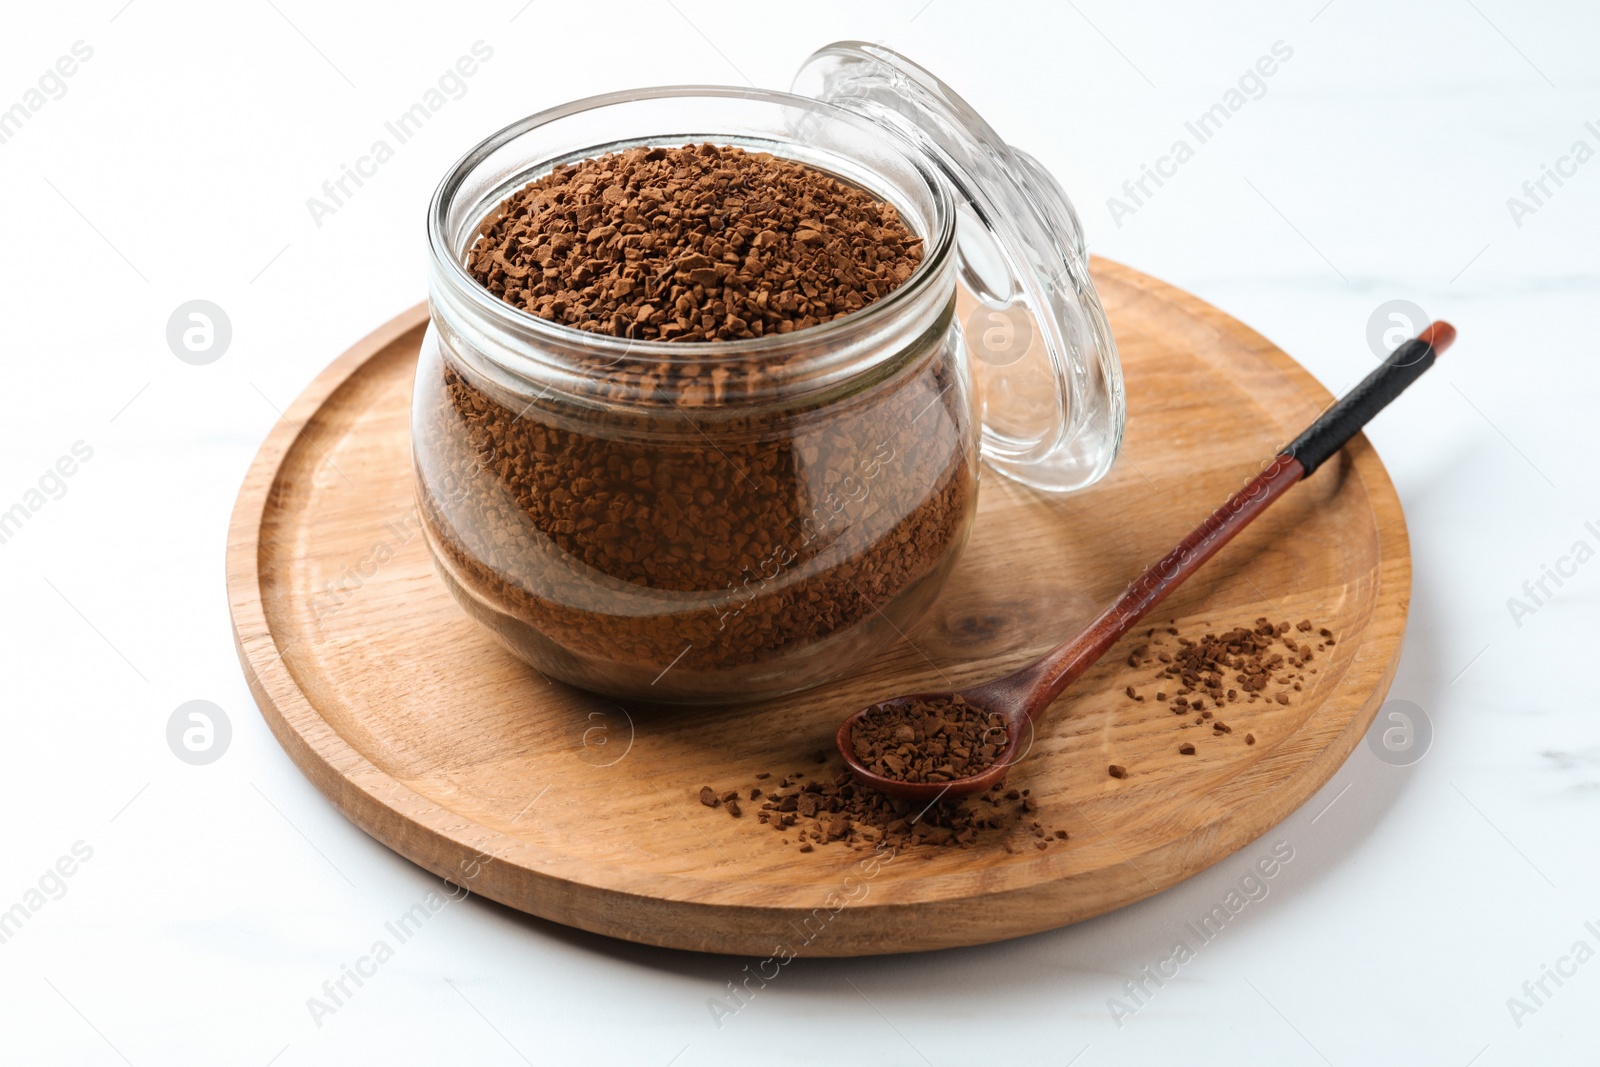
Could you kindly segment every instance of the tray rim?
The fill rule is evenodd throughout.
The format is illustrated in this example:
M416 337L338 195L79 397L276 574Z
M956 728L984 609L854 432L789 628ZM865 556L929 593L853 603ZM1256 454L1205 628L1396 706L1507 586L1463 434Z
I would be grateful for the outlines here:
M385 846L431 872L521 911L585 930L647 944L701 951L766 954L772 935L713 930L719 921L743 927L740 915L766 925L809 916L818 904L732 904L694 896L696 887L712 887L691 876L652 874L649 894L627 887L641 876L615 864L584 862L582 881L508 857L544 853L560 868L576 861L442 807L373 763L327 722L296 681L276 642L262 593L260 530L273 504L273 488L304 430L327 402L370 361L427 321L427 301L412 306L364 336L316 375L276 422L250 464L230 518L226 567L228 597L235 644L248 686L269 728L302 773L350 820ZM1368 729L1392 683L1402 650L1413 573L1402 506L1382 461L1363 435L1346 446L1348 476L1359 476L1370 501L1379 551L1372 617L1390 613L1398 622L1392 650L1364 702L1320 751L1290 760L1285 751L1263 753L1253 769L1281 760L1294 763L1290 772L1276 771L1262 796L1283 795L1270 818L1249 818L1249 806L1235 805L1138 854L1153 861L1168 853L1194 853L1196 838L1207 838L1201 863L1186 862L1186 872L1101 901L1104 886L1085 884L1084 908L1065 914L1050 898L1071 896L1066 887L1105 875L1107 867L979 889L969 884L959 896L911 901L889 899L851 904L851 912L918 917L914 925L896 921L894 927L918 930L919 937L879 946L870 939L835 938L804 955L870 955L988 943L1074 923L1126 906L1170 888L1235 853L1288 817L1331 779ZM1095 271L1178 308L1225 334L1285 376L1296 392L1329 404L1333 398L1307 370L1260 334L1194 295L1118 263L1095 257ZM1020 916L1011 926L992 926L974 937L953 920L977 900ZM448 859L463 852L487 859L470 878ZM1041 896L1054 907L1052 921L1040 922L1023 903ZM925 877L924 886L968 880L969 871ZM1335 703L1329 694L1295 732L1306 730ZM537 911L525 904L531 891L539 894ZM797 887L768 886L775 897ZM603 872L623 875L598 884ZM674 883L681 893L662 892Z

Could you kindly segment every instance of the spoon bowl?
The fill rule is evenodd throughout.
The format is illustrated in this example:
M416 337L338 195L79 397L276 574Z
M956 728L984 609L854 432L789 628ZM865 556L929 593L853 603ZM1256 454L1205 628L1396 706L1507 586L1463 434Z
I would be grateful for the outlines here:
M847 766L858 781L889 796L914 801L931 803L938 800L954 800L983 793L1001 782L1010 768L1028 753L1033 739L1033 720L1013 702L1005 701L1001 686L1013 677L1008 677L958 691L904 695L860 709L842 722L836 734L837 746ZM1001 715L1006 733L1006 746L994 763L977 774L940 782L909 782L888 778L871 771L857 756L854 745L853 730L864 716L878 708L920 702L945 702L959 697L978 709Z

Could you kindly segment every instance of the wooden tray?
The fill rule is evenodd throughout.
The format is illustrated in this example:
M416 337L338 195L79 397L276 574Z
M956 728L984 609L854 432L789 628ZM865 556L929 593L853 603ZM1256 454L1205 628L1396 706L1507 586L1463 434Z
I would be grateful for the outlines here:
M1152 679L1115 650L1072 689L1009 784L1032 789L1042 823L1071 833L1040 851L1026 827L977 849L909 848L866 871L863 852L835 842L802 854L746 811L741 819L696 803L699 788L750 785L756 772L812 768L844 712L884 695L957 686L1011 669L1084 622L1331 401L1310 375L1271 343L1202 301L1125 267L1099 260L1093 270L1124 360L1130 413L1124 456L1099 486L1054 499L986 473L972 540L947 589L904 644L846 683L760 706L666 711L630 708L546 681L511 657L456 606L433 571L412 501L408 423L412 375L427 312L420 305L380 328L333 363L301 395L261 448L238 498L230 532L227 581L239 655L264 717L297 766L359 827L416 864L509 906L565 924L653 945L752 955L852 956L984 943L1074 923L1146 897L1219 861L1277 824L1328 780L1368 728L1394 674L1408 605L1411 566L1401 507L1381 462L1363 437L1243 533L1159 613L1184 625L1219 627L1309 617L1339 636L1295 702L1229 705L1230 738L1178 728L1166 704L1129 702L1122 688ZM1198 740L1198 756L1177 754L1184 739ZM1109 778L1108 763L1127 766L1127 779Z

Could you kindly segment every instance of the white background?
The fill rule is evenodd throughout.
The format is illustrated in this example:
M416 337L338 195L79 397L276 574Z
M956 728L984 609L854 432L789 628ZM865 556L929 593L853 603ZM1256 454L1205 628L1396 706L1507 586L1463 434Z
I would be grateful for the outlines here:
M1473 1L1127 5L1091 0L1008 9L946 0L773 6L683 0L630 4L192 2L9 5L0 37L0 107L10 106L80 39L94 54L0 151L6 340L0 404L0 509L14 504L80 439L94 455L0 552L2 910L81 840L94 854L0 951L0 1060L9 1063L784 1063L952 1064L1013 1055L1022 1063L1266 1062L1284 1064L1593 1062L1600 1043L1600 962L1589 961L1518 1025L1506 1003L1600 924L1600 744L1593 683L1600 563L1587 563L1532 614L1515 620L1506 602L1600 523L1595 441L1600 160L1588 162L1517 226L1506 201L1581 139L1600 149L1599 18L1593 5ZM706 1006L747 961L647 949L571 931L475 900L446 909L320 1028L305 1002L437 882L350 826L295 770L258 718L232 650L223 579L225 529L237 485L280 409L343 348L423 296L423 206L450 161L512 118L588 94L667 82L784 86L810 49L846 37L885 41L947 78L1004 134L1054 168L1080 209L1094 250L1192 290L1268 335L1337 391L1372 368L1368 319L1386 300L1405 297L1460 327L1460 343L1370 431L1404 498L1416 564L1410 630L1392 696L1423 708L1435 737L1420 763L1391 767L1362 745L1322 793L1262 840L1180 887L1100 920L1010 943L920 957L798 963L719 1029ZM1107 1007L1126 979L1153 963L1278 840L1296 851L1269 891L1122 1026ZM315 226L305 204L480 38L495 52L468 86L339 211ZM1116 225L1105 204L1280 39L1294 58L1146 204ZM233 321L232 347L209 367L180 363L163 336L171 310L194 297L217 302ZM216 701L232 720L232 747L208 767L180 763L164 739L168 715L191 698Z

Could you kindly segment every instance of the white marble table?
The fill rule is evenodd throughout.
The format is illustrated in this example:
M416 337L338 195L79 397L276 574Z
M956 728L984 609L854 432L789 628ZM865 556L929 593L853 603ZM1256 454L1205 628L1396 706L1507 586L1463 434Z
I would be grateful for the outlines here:
M875 5L814 3L763 16L731 3L384 5L101 1L9 9L0 39L0 109L18 103L0 146L6 249L0 272L11 339L0 419L0 509L28 509L0 546L4 839L0 875L0 1059L8 1063L960 1063L984 1060L1003 1038L1024 1063L1592 1064L1600 1044L1600 726L1585 668L1596 660L1600 482L1595 466L1597 244L1600 240L1600 90L1593 72L1600 22L1593 5L1471 0L1215 5L1038 4L1000 16L950 0ZM422 205L445 166L482 134L534 109L621 86L700 81L782 86L810 48L839 37L882 39L939 72L1059 175L1079 205L1094 249L1196 292L1261 330L1338 390L1369 370L1368 319L1389 300L1406 299L1459 326L1462 339L1423 385L1370 429L1406 505L1416 567L1409 635L1392 696L1423 710L1433 737L1420 761L1392 766L1363 745L1316 799L1258 842L1181 887L1097 921L1009 943L927 957L797 963L720 1027L707 1007L746 962L652 950L576 933L474 900L444 908L329 1014L307 1010L435 881L354 829L296 772L256 714L232 650L222 579L225 525L240 476L280 410L335 353L423 294ZM479 39L494 52L420 130L335 204L323 190ZM1293 853L1266 891L1157 986L1174 945L1274 846ZM228 351L206 367L179 362L163 336L170 313L190 299L214 301L232 321ZM232 740L216 762L192 767L173 756L165 732L174 708L199 698L224 709ZM1202 143L1185 131L1278 44L1291 52ZM1130 199L1146 163L1171 175Z

